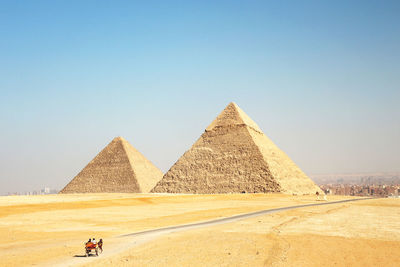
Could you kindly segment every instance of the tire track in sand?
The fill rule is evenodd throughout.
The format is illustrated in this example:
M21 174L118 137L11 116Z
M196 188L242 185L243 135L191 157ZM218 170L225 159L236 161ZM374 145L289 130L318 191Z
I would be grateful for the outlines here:
M342 206L332 208L325 211L319 212L304 213L301 217L293 217L277 225L272 227L272 233L267 234L269 239L272 240L273 245L269 254L267 258L264 262L264 266L281 266L286 263L287 258L287 254L291 247L290 242L285 239L281 234L282 228L292 223L295 223L306 219L316 215L325 214L329 214L338 210L349 207L345 205L340 205Z

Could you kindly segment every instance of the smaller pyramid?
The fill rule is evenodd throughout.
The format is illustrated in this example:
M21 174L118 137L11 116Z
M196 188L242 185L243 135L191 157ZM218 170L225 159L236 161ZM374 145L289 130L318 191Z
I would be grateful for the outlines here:
M148 193L162 177L163 173L122 137L116 137L75 177L59 193Z

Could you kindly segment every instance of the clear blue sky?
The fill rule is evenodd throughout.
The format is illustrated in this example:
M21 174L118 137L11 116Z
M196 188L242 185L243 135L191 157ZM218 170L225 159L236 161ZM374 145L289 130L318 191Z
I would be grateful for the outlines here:
M0 193L38 189L47 186L60 189L71 179L115 136L122 136L165 172L191 146L209 124L230 101L235 101L279 147L283 149L307 174L355 172L400 171L400 1L99 1L0 1Z

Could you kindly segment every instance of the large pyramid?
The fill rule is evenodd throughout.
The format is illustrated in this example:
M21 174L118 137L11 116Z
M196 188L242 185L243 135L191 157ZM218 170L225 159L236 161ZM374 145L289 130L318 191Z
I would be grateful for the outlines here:
M319 187L282 151L263 133L255 122L251 119L234 103L230 103L212 123L207 127L205 131L192 147L178 160L150 192L187 193L240 193L279 192L291 194L314 194L318 191L322 193Z
M163 173L122 137L116 137L76 176L59 193L110 193L114 192L125 193L148 193L162 177Z

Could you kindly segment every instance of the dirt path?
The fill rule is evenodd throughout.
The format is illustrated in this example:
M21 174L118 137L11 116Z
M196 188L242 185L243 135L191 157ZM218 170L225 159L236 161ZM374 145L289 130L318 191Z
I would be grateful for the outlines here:
M283 211L315 206L331 205L362 200L366 200L371 198L362 198L358 199L353 199L329 202L299 205L265 210L242 214L229 217L211 220L202 222L180 225L155 229L139 232L131 233L115 237L107 243L109 244L99 258L94 256L87 258L84 257L83 248L82 246L82 255L76 255L72 258L70 257L56 260L58 262L49 262L47 266L76 266L82 264L94 263L98 259L102 259L111 257L132 248L151 241L160 236L172 233L216 225L234 222L241 220L263 215L275 213Z
M362 198L358 199L353 199L345 200L330 202L317 203L292 206L279 208L263 210L249 213L241 214L229 217L212 220L208 221L189 224L174 226L163 228L150 230L128 234L119 237L125 237L143 235L154 233L169 233L202 227L209 226L238 221L238 220L250 218L262 215L274 213L282 211L314 206L318 206L336 204L363 200L372 199L370 198Z

